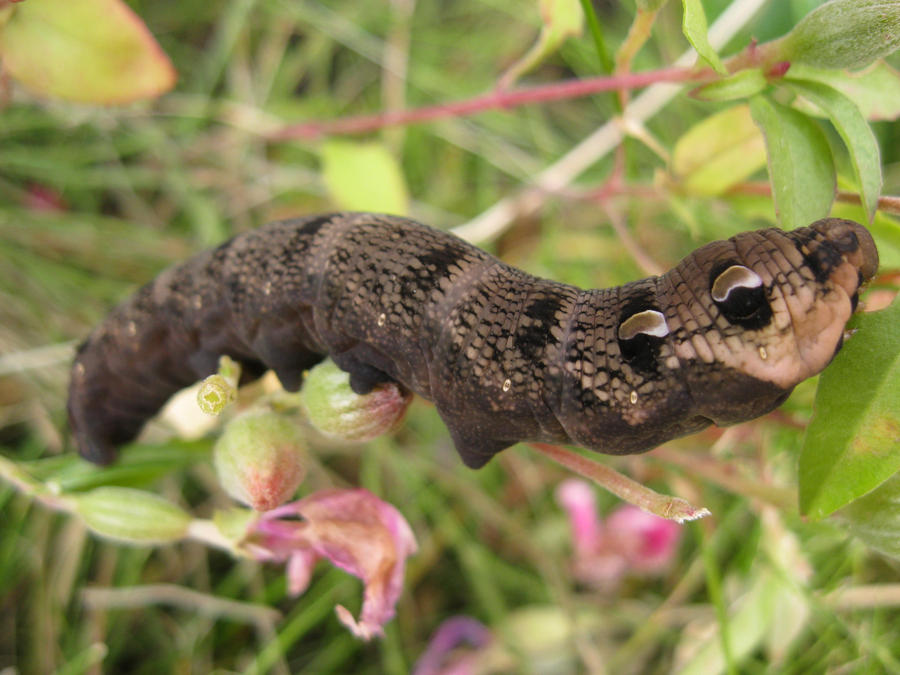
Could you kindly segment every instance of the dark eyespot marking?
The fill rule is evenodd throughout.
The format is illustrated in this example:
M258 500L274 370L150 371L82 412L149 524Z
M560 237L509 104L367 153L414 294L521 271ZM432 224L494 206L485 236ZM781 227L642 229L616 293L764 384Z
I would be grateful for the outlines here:
M317 217L316 217L309 220L299 228L299 232L303 234L313 236L326 224L333 220L333 214L329 214Z
M742 265L731 263L725 263L714 268L711 280L711 294L715 304L729 322L747 329L757 330L768 324L772 317L772 313L761 278L752 270Z
M830 243L841 253L852 253L859 249L859 240L855 232L848 230L840 236L835 238L835 237L829 239Z
M525 308L524 312L526 316L535 321L549 325L556 321L556 315L562 309L562 304L558 297L548 296L535 299Z
M842 263L843 259L838 249L830 243L813 241L805 243L799 241L794 244L802 256L805 264L810 270L817 282L824 283L829 279L834 269ZM858 242L854 233L848 232L852 237Z
M435 278L440 278L448 276L448 272L451 267L459 262L464 256L464 252L458 246L450 245L433 247L417 257L425 269Z
M517 332L517 347L525 358L536 360L547 346L556 340L551 333L550 328L558 322L556 316L562 307L560 300L554 296L537 298L525 308L524 315L532 320L529 324L520 326Z
M664 338L669 332L664 315L651 304L649 297L642 295L628 301L620 317L620 321L617 331L618 345L623 358L632 368L647 373L658 373L658 363L659 351Z

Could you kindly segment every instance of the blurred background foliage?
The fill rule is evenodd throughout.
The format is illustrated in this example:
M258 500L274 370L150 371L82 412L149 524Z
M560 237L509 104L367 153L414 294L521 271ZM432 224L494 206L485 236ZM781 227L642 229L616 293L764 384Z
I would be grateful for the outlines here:
M333 620L334 603L358 607L359 583L338 571L324 569L301 599L286 599L282 570L240 561L193 543L155 549L124 548L89 537L81 522L54 514L0 486L0 667L15 672L408 672L443 619L463 613L484 622L500 646L482 659L483 672L900 672L899 564L868 549L831 522L805 523L791 506L776 510L764 500L795 503L797 457L811 409L816 382L805 382L781 410L756 422L678 440L661 453L609 461L639 480L711 508L714 516L685 528L678 558L662 578L629 578L615 588L591 589L571 580L567 521L552 492L565 473L523 446L504 453L478 473L463 468L434 409L419 399L398 432L362 447L315 442L323 479L334 485L362 485L399 507L415 529L421 549L408 566L407 590L384 640L364 645ZM174 65L178 84L159 99L112 107L67 103L35 95L7 76L0 84L0 438L4 453L19 460L70 461L63 402L72 348L110 308L169 263L272 219L346 208L371 179L390 186L371 198L442 228L463 225L519 190L618 112L617 96L609 93L383 130L361 138L274 141L266 135L281 124L432 105L483 94L526 52L542 28L537 4L494 0L392 0L388 2L251 0L130 3ZM540 207L526 211L481 245L530 272L590 288L622 283L647 274L647 259L665 269L703 242L774 222L772 199L753 190L699 198L674 184L665 158L692 125L728 106L680 95L645 124L649 143L625 139L619 185L606 184L617 158L613 152L594 162L575 184L538 195ZM211 440L178 447L178 470L133 472L124 482L149 487L203 515L227 502L207 463ZM593 40L584 35L567 41L520 81L532 85L602 73ZM680 3L668 2L631 66L634 72L670 66L686 48ZM765 2L720 54L783 35L819 2L813 0ZM900 194L900 125L887 119L872 123L881 151L885 194ZM611 50L623 41L636 12L633 4L597 0L594 4ZM189 588L199 592L133 601L94 592L155 584ZM825 128L843 180L854 174L836 131ZM710 23L737 1L704 1ZM839 204L834 212L864 221L861 208ZM900 250L883 249L888 270L898 268ZM611 510L617 500L598 493L602 511ZM375 157L354 174L353 162L362 155Z

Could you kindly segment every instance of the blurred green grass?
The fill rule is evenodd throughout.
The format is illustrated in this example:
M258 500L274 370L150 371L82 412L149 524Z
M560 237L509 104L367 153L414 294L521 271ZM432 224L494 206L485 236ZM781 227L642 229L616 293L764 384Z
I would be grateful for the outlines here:
M74 520L55 515L0 486L0 667L22 672L215 672L406 673L442 620L456 614L474 615L510 645L510 658L496 672L585 672L599 664L614 673L668 673L684 635L725 629L719 620L774 565L762 542L774 535L761 524L762 504L730 493L651 455L610 461L658 489L678 492L712 509L716 517L687 527L677 564L663 579L632 580L612 596L576 586L569 575L567 526L552 491L565 474L524 447L509 451L477 473L464 469L432 407L419 402L399 433L360 449L321 448L321 459L333 481L366 486L399 507L414 527L422 550L409 562L407 588L384 641L362 645L334 620L333 604L358 608L360 584L340 572L323 569L301 599L286 599L282 570L241 562L193 543L157 549L128 549L95 540ZM275 218L333 209L321 178L316 142L269 143L254 131L272 115L291 120L336 117L459 99L491 90L498 75L528 47L540 25L535 7L502 0L392 2L190 2L132 3L174 62L181 78L175 91L157 101L120 108L97 108L36 100L16 87L0 113L0 356L0 445L6 455L25 461L72 451L66 440L64 402L71 346L116 302L170 263L234 234ZM399 158L413 199L411 215L444 228L463 223L512 192L615 114L611 95L602 95L375 133ZM799 634L776 659L759 646L740 665L739 672L900 672L900 615L895 606L838 611L823 598L835 588L897 581L898 565L871 553L829 523L805 524L793 513L781 514L812 577L801 593L811 610ZM489 247L531 272L585 286L606 286L643 276L596 203L563 195L550 197L538 215L524 218ZM754 226L772 206L764 200L688 201L660 192L654 197L619 195L608 205L659 264L666 268L701 242ZM804 423L811 411L813 384L805 384L780 413L721 436L710 432L673 444L683 454L717 452L748 478L791 487ZM119 608L90 603L90 588L122 588L160 582L283 612L281 621L251 623L186 605ZM203 515L226 502L203 461L154 480L154 489ZM639 70L667 65L685 48L679 3L671 2L634 65ZM590 39L574 40L527 78L530 84L598 73L598 62ZM666 147L711 109L709 105L679 96L647 126ZM733 43L785 33L815 2L773 2ZM900 193L900 148L897 124L879 123L887 195ZM628 184L651 186L661 160L639 143L626 140ZM634 8L597 2L611 45L622 41ZM544 633L575 614L589 616L586 630L536 653ZM391 89L386 53L400 49L401 87ZM582 184L595 187L611 171L611 157L588 170ZM55 194L59 209L28 208L36 188ZM517 621L535 607L558 608L549 623ZM730 3L705 2L711 17ZM616 504L612 496L599 495L605 510Z

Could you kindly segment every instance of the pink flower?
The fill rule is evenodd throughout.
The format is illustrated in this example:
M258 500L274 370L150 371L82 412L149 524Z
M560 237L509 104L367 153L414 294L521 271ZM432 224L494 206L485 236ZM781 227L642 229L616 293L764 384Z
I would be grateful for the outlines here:
M456 616L445 620L434 633L428 646L415 665L412 675L471 675L477 672L477 661L480 655L479 651L488 645L492 640L491 632L481 623L475 619L465 616ZM457 647L463 642L467 642L476 650L460 652Z
M593 490L589 484L579 479L569 479L560 484L556 494L558 503L568 512L573 540L573 575L579 581L600 588L612 588L628 573L651 575L661 574L668 568L674 557L682 527L676 523L645 512L632 505L619 506L603 523L598 516Z
M409 524L395 508L364 489L322 491L264 513L254 527L247 547L257 559L287 563L289 593L296 595L303 593L308 585L315 565L320 558L326 558L334 565L361 579L366 587L359 622L342 606L335 607L338 618L357 636L364 640L383 635L383 625L395 615L395 606L402 590L406 558L417 550L417 545Z
M39 212L61 212L67 210L67 204L58 191L51 187L38 184L33 184L28 187L22 200L23 206L29 210ZM22 0L11 0L17 2Z

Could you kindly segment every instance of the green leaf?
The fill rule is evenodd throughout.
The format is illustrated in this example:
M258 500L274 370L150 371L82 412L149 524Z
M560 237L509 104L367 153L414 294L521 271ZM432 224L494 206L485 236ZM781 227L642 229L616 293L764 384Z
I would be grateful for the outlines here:
M800 460L799 490L801 512L814 519L821 519L872 490L900 469L900 300L895 300L891 306L882 311L861 316L855 324L859 331L845 344L840 354L821 376L816 396L814 416L808 428Z
M790 78L786 81L790 88L813 103L825 114L835 127L848 149L860 189L861 198L866 212L868 222L872 222L882 185L881 162L877 139L856 105L836 89L820 83Z
M764 166L766 162L765 143L762 135L754 123L748 105L738 105L708 117L692 127L677 141L672 156L672 168L687 192L704 195L715 195L744 180Z
M730 666L739 665L765 646L789 645L798 635L800 626L789 623L791 618L799 619L800 625L808 614L810 602L803 588L805 572L809 564L799 551L799 541L775 516L763 512L761 546L766 554L757 557L768 560L769 565L754 566L754 573L748 580L746 592L734 604L727 619L728 650L723 643L723 622L718 622L718 629L714 634L683 632L679 652L690 655L688 660L671 671L681 675L705 675L728 672ZM738 587L742 580L732 577L727 585L731 588ZM773 638L773 632L781 628L780 641ZM753 668L745 668L739 672L749 672Z
M393 156L382 144L374 142L359 142L343 140L332 140L325 143L322 150L323 179L336 206L342 209L372 211L403 215L408 212L409 197L401 168Z
M827 215L834 197L836 177L832 155L824 134L814 121L797 111L779 104L761 95L751 98L750 108L753 119L760 128L765 138L769 171L779 224L786 229L801 227Z
M851 533L873 548L887 555L900 559L900 472L893 475L871 492L853 501L836 514Z
M523 74L533 68L558 49L569 37L580 35L584 25L584 15L579 0L540 0L540 9L543 25L538 39L528 52L508 69L501 78L500 84L501 88L508 88Z
M706 17L700 0L682 0L684 13L682 30L685 36L700 56L704 60L717 72L723 75L727 74L727 70L718 55L709 42L708 35L708 26Z
M0 58L6 71L34 92L71 101L114 104L158 96L172 87L177 78L173 66L138 16L119 0L34 0L20 4L0 33Z
M691 93L694 97L708 101L728 101L750 97L761 92L769 85L761 69L755 68L738 71L733 75L697 88Z
M817 81L839 90L854 102L867 120L894 120L900 117L900 73L885 62L880 62L862 72L850 72L817 68L801 64L792 65L789 72L792 78Z
M771 44L772 53L776 60L796 62L824 68L861 68L886 55L900 47L900 3L895 0L831 0L806 15L788 34Z

